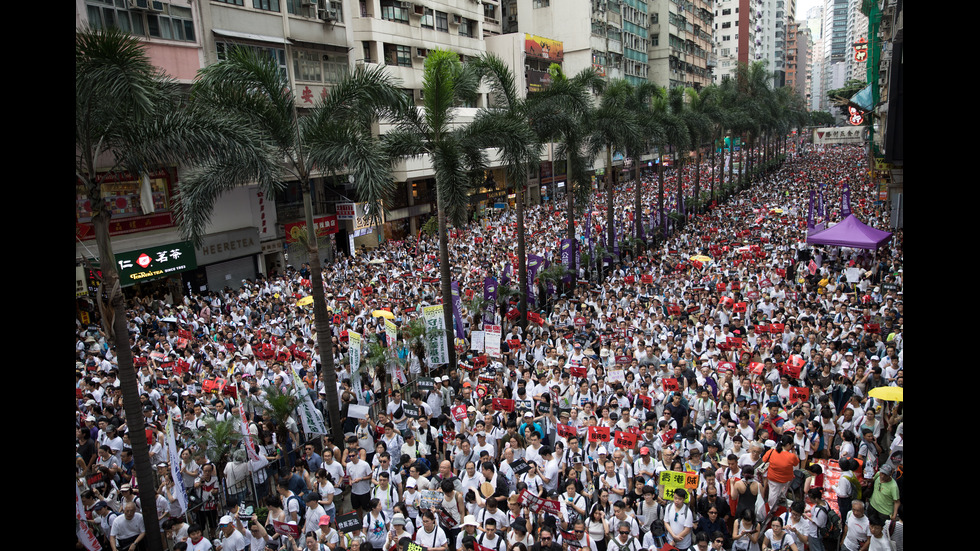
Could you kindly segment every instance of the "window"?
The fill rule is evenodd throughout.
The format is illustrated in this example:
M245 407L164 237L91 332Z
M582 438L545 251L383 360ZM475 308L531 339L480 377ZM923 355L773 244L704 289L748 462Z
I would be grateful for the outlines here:
M225 3L240 6L244 6L244 0L215 0L222 3Z
M722 23L722 28L724 29L731 28L731 22L726 22Z
M86 6L90 26L97 29L112 27L116 27L131 34L156 38L192 42L196 41L192 9L161 3L162 11L152 13L115 7L115 5L128 5L120 0L90 0Z
M651 35L650 40L650 45L653 46L659 46L659 34L654 34L656 35Z
M402 7L402 2L394 0L382 0L381 5L382 19L407 24L409 24L409 9L404 8Z
M533 8L540 8L549 7L550 5L550 0L533 0Z
M261 10L280 12L280 7L279 0L252 0L253 8ZM240 0L237 5L241 5Z
M458 30L459 36L474 37L477 27L476 22L462 17Z
M434 12L431 8L424 8L424 13L421 19L420 25L424 28L428 28L430 29L434 28L435 21Z
M385 44L385 62L389 65L407 67L412 67L411 48L412 47L400 45Z
M729 41L730 39L730 35L723 35L722 37L722 41Z
M345 55L341 54L326 53L322 51L312 51L294 50L293 60L295 77L297 81L306 81L320 83L337 83L341 81L347 72L347 59Z
M435 11L436 29L441 32L445 32L448 33L448 14L444 12Z
M722 11L722 15L729 15L731 14L731 10L730 8L728 9L723 9Z

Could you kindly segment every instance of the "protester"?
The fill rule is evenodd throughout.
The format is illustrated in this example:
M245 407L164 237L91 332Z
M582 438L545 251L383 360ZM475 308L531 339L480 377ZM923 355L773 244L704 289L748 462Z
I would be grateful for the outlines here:
M525 209L526 247L529 260L529 323L517 325L516 218L509 212L484 216L450 234L450 263L461 300L453 312L458 364L441 363L421 331L424 308L441 302L437 237L393 241L323 264L333 350L319 350L310 306L309 266L246 282L241 289L191 293L175 302L151 294L135 298L128 316L144 410L162 480L169 480L170 517L189 523L188 548L211 545L203 530L220 527L223 550L248 543L356 549L363 543L387 551L405 537L432 551L454 551L474 542L484 547L556 550L569 541L597 550L644 548L657 540L677 547L755 549L761 546L820 549L844 526L844 548L857 550L870 538L894 537L901 502L904 411L902 404L871 398L871 388L903 385L903 235L899 231L878 251L806 245L810 190L824 193L814 224L839 222L844 183L848 184L850 210L869 225L884 228L888 215L868 181L863 149L843 146L797 151L782 166L758 174L750 187L677 218L656 212L658 184L655 173L624 181L614 192L614 241L609 244L603 191L575 217L574 273L562 272L571 259L561 254L568 227L564 200ZM128 429L119 397L116 360L111 340L99 330L80 326L76 338L76 464L81 488L116 504L117 488L133 476ZM345 441L338 446L301 414L315 410L327 421L324 381L320 371L324 353L335 359ZM665 174L666 212L677 210L677 186L690 194L698 170L703 188L719 171L706 163ZM197 439L219 421L230 422L239 438L221 461L208 457ZM269 507L261 526L217 514L231 499L241 499L243 508ZM272 403L290 392L311 404L280 417ZM92 526L103 524L108 509L91 498L88 513ZM500 353L488 354L489 327L500 325ZM339 530L339 519L354 509L362 528ZM637 213L632 199L641 185L643 212ZM177 462L179 480L173 485L170 462ZM634 232L637 216L644 224L642 236ZM389 344L385 321L396 327ZM861 487L873 490L866 505ZM879 514L890 524L879 531ZM299 536L285 535L290 522ZM169 457L172 436L178 456Z

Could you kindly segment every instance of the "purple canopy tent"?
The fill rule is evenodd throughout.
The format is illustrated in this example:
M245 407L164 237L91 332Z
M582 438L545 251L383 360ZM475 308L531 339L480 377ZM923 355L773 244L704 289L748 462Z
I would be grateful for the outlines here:
M866 225L852 214L848 216L839 223L825 230L810 234L806 242L811 245L819 245L845 247L864 249L878 249L891 238L892 233L876 229Z

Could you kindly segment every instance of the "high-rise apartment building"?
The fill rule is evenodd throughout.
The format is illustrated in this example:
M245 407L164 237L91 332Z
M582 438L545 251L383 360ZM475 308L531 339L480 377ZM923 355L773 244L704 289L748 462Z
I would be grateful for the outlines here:
M650 14L650 80L659 85L671 87L682 86L700 89L712 82L712 71L715 61L713 51L715 47L713 35L716 2L708 0L649 0Z
M739 63L747 64L755 60L755 43L756 35L762 30L756 31L755 8L755 0L718 0L714 6L714 38L717 63L713 73L713 82L720 83L723 78L734 75Z

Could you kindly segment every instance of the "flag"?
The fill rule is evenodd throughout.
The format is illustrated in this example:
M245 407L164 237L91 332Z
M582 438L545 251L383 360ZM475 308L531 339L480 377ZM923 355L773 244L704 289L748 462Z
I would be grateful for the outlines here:
M460 306L461 299L460 296L459 286L458 282L453 281L451 284L451 299L453 311L454 325L456 336L459 338L464 338L464 327L461 315Z
M251 436L248 429L248 423L244 409L243 402L239 401L238 406L240 421L241 421L240 426L243 437L243 439L248 455L250 461L260 461L260 459L253 444Z
M81 501L80 491L77 485L76 486L76 535L78 539L88 551L101 551L102 548L89 524L86 519L84 507Z
M327 432L322 414L315 406L312 400L295 368L290 368L293 378L293 382L294 390L300 400L297 408L304 434L324 435L328 433Z
M173 480L173 487L182 513L186 513L187 509L188 500L181 471L181 464L180 457L176 443L172 416L168 415L165 433L165 437L167 442L171 476Z

